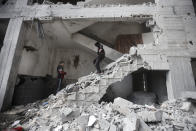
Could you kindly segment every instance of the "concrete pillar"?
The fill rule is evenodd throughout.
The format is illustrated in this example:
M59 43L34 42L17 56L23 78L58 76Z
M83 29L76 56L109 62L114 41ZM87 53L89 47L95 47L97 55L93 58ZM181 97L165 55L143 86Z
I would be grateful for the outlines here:
M18 18L14 19L10 19L10 20L5 37L4 42L4 44L0 53L0 97L0 110L2 110L7 109L10 105L11 107L12 98L14 90L16 78L17 77L18 67L20 63L20 60L22 51L23 41L22 37L24 33L23 19L21 18Z
M167 75L167 86L168 98L171 99L175 99L181 97L181 94L185 91L196 91L195 83L194 78L190 61L190 58L184 57L168 57L168 59L170 70Z
M72 40L80 44L85 47L90 49L96 52L97 52L97 46L96 48L94 44L98 41L96 41L86 36L79 33L77 33L72 35ZM114 61L123 55L119 52L107 46L103 45L103 47L106 53L106 57Z

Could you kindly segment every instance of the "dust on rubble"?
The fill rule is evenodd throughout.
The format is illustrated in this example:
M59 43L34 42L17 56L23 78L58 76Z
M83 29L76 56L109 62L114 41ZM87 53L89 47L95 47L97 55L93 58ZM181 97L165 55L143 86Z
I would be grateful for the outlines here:
M195 131L196 129L196 114L195 116L196 109L193 101L189 101L186 99L182 99L170 101L165 102L160 105L138 105L119 97L115 99L113 103L107 103L103 102L99 105L98 102L94 103L78 101L77 102L69 101L68 102L68 98L74 100L74 92L80 91L84 90L91 85L96 85L100 79L109 75L113 75L120 67L119 65L123 63L133 63L135 53L133 56L125 55L120 58L106 67L103 75L98 75L94 73L84 77L79 78L78 82L74 84L68 86L64 89L59 92L55 95L51 95L46 99L29 104L25 106L19 106L15 107L11 110L0 114L0 129L16 127L20 126L29 131L152 131L150 130L159 131Z
M105 130L103 131L117 131L121 130L126 131L142 131L153 130L160 131L158 130L170 131L177 130L188 131L192 131L196 130L196 117L194 108L189 105L194 106L193 103L183 100L178 100L168 101L164 102L161 106L147 105L137 105L133 103L122 98L116 98L113 103L106 103L86 105L82 106L77 106L76 104L68 105L65 101L66 92L62 91L55 96L51 95L49 98L45 100L23 106L17 107L11 110L4 113L5 114L15 115L22 116L15 119L12 123L8 122L10 128L13 127L21 126L25 129L31 131L50 131L52 130L57 131L61 131L65 130L69 131L75 130L84 131L88 130L97 131Z

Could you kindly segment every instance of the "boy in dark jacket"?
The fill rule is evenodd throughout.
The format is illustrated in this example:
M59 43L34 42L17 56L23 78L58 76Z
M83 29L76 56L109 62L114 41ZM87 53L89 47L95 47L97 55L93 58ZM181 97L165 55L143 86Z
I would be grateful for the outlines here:
M97 42L96 44L95 42L95 45L98 49L97 53L97 57L96 58L93 62L94 63L97 70L97 73L101 73L100 64L100 63L105 57L105 52L103 48L103 44L102 46L101 44Z
M66 72L64 72L64 62L62 61L60 61L58 66L57 69L57 75L58 81L57 85L58 85L56 93L61 89L63 78L64 80L64 75L66 75Z

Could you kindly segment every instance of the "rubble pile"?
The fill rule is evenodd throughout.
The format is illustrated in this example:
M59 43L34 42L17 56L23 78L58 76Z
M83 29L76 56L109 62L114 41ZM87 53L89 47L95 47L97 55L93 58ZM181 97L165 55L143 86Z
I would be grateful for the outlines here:
M13 127L21 126L25 129L31 131L95 131L169 131L195 131L196 129L195 101L190 101L188 96L192 95L191 99L195 99L191 93L186 95L186 99L182 99L164 102L160 105L138 105L119 97L114 99L113 103L98 102L104 94L111 83L122 80L126 75L141 68L141 67L149 69L150 68L147 63L142 60L136 53L132 54L127 54L110 64L104 69L104 73L100 75L93 73L87 76L79 78L77 83L69 85L55 95L51 95L46 99L17 108L10 111L4 112L4 114L12 114L22 116L16 118L13 122L3 123L9 125L10 128Z
M66 91L68 94L66 100L70 102L77 102L78 104L95 103L99 102L99 100L103 97L107 90L110 85L118 81L122 81L124 78L124 77L133 72L136 71L141 68L150 69L150 66L145 62L142 59L139 55L133 54L125 54L114 62L106 66L103 71L105 73L101 74L91 73L90 75L79 78L77 83L69 85L66 87Z
M164 102L161 106L157 105L137 105L120 97L115 99L113 103L109 103L93 104L89 105L79 106L74 103L71 106L66 103L65 98L65 90L63 90L56 95L57 96L52 95L47 99L36 103L30 104L25 107L22 107L25 113L25 117L21 120L17 120L10 125L10 127L21 126L27 130L32 131L50 131L52 130L57 131L61 131L65 130L70 131L149 131L153 130L158 131L196 131L196 116L192 107L193 103L183 100L178 100L168 101ZM187 105L188 102L191 106Z

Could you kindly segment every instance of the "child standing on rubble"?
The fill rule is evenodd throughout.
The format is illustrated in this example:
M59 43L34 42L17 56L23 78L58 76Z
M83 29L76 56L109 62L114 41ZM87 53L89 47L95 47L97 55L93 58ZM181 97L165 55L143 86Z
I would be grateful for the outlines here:
M105 57L105 52L103 48L103 44L102 46L101 44L97 42L96 44L95 42L95 46L98 48L97 55L98 55L94 61L93 62L97 70L97 73L101 73L102 72L100 68L100 64L101 62Z
M64 61L60 61L58 66L57 67L57 76L58 80L57 85L57 89L56 94L59 90L60 91L62 84L63 78L64 80L64 75L66 75L66 72L64 72Z

